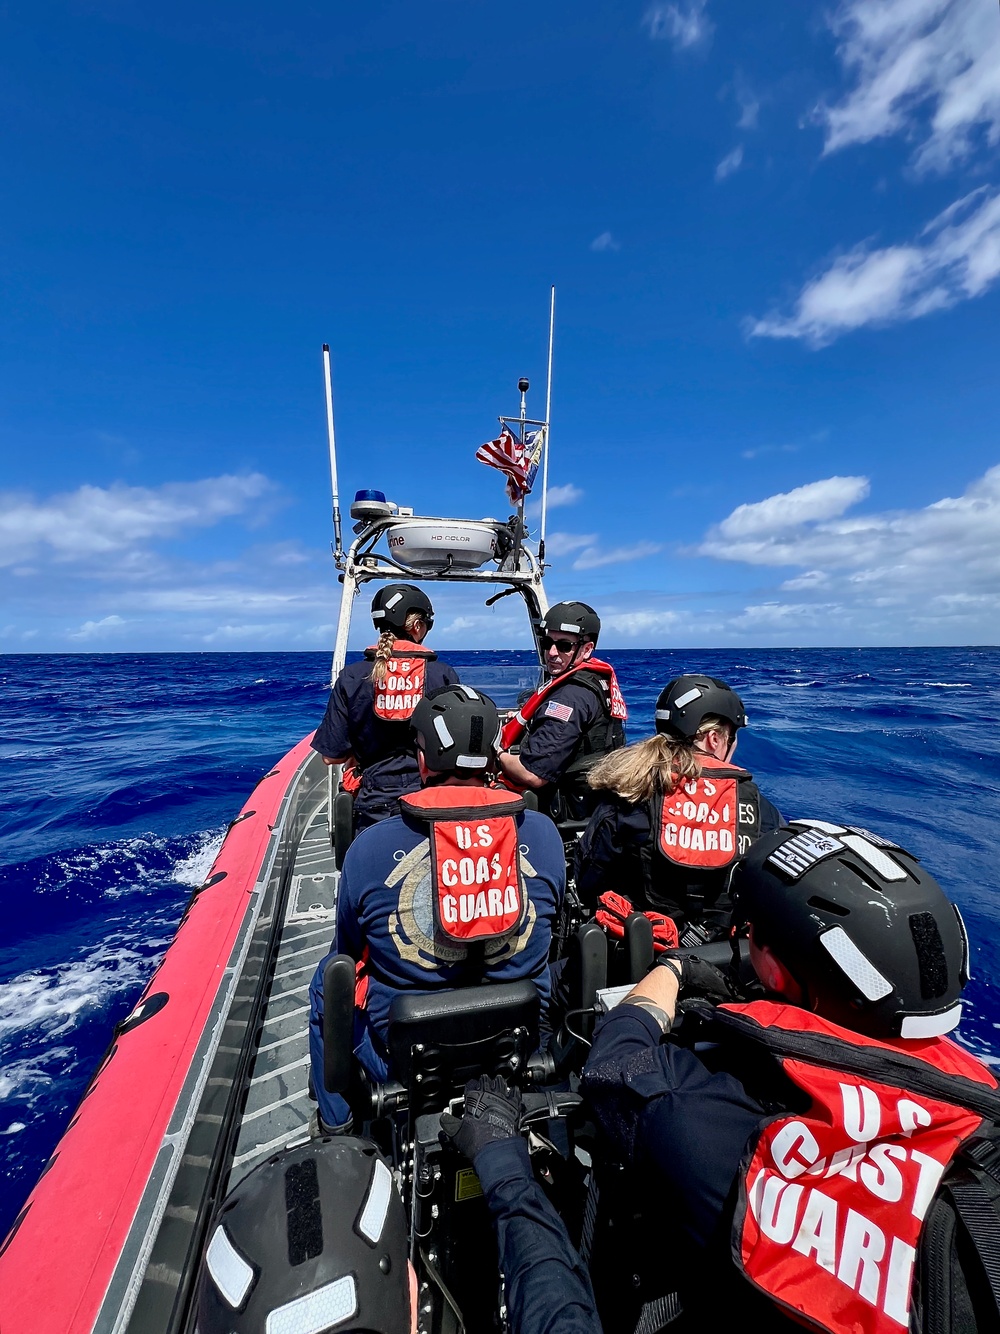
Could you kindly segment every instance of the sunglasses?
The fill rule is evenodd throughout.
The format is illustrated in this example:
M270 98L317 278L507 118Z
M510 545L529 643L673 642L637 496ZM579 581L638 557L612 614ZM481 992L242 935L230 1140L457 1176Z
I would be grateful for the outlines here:
M545 635L540 641L541 648L545 652L554 647L561 654L565 654L570 652L579 647L581 641L577 641L566 639L554 639Z

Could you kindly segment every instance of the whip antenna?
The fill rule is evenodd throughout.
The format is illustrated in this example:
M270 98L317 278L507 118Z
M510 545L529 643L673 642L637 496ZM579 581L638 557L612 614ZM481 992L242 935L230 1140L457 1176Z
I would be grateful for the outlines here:
M550 312L545 419L545 436L543 450L542 473L543 471L540 523L540 537L538 553L539 563L544 565L547 509L547 498L552 379L555 305L556 290L552 284L550 298Z
M328 344L324 344L322 349L324 369L327 429L328 436L332 493L332 512L335 541L335 561L340 566L343 556L341 523L335 437L330 349Z

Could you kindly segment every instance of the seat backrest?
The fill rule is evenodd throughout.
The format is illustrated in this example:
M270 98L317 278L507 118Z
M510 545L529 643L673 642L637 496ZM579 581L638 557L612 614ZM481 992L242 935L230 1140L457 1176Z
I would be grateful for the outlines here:
M388 1043L392 1075L411 1090L411 1109L415 1102L426 1106L481 1073L498 1074L519 1080L530 1054L538 1047L540 998L533 981L523 980L504 984L491 984L418 995L399 995L391 1003L388 1031Z

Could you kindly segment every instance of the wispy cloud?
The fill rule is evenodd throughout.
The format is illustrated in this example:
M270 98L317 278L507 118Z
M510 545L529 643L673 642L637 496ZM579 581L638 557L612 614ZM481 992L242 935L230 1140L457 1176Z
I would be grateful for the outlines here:
M742 145L738 145L721 159L715 169L715 181L722 181L739 169L743 161L744 149Z
M919 169L944 169L972 152L978 128L992 147L1000 141L1000 24L995 3L985 0L842 0L830 21L839 41L840 56L855 84L840 102L820 108L817 114L826 127L825 153L902 132L919 140L915 162Z
M748 324L749 336L802 339L819 348L844 333L868 325L884 325L916 318L981 295L1000 278L1000 191L982 187L950 206L929 224L914 242L876 249L863 245L840 257L803 288L790 315L773 314Z
M123 618L116 614L111 614L98 621L91 620L84 623L77 629L72 631L67 631L67 638L84 641L102 638L128 623Z
M572 483L567 483L556 486L549 486L547 494L547 505L549 509L566 506L570 506L578 502L584 496L584 491Z
M905 605L925 616L934 610L985 598L1000 601L1000 466L994 466L957 497L946 497L920 509L887 511L845 517L845 511L870 494L866 478L829 478L751 505L740 506L708 533L697 552L721 560L775 567L799 567L803 573L786 581L783 590L805 594L820 591L827 602L832 594L870 606Z
M760 502L741 504L715 528L709 539L710 543L722 542L738 546L749 541L756 552L760 538L772 539L777 534L800 528L804 525L836 517L868 495L870 488L868 478L836 476L798 487L788 493L778 493ZM736 559L749 559L744 555L736 555ZM707 554L718 554L714 549Z
M760 99L751 89L744 76L738 74L734 82L733 89L735 98L740 109L740 114L736 124L738 128L748 130L757 129L758 120L761 103Z
M10 566L42 555L62 563L122 552L142 541L173 535L186 528L207 526L245 511L273 487L266 477L258 473L241 476L222 476L194 482L172 483L155 488L118 485L106 488L86 486L42 500L22 494L0 493L0 566Z
M677 51L705 45L711 38L715 26L707 14L707 0L676 0L676 2L652 4L645 13L643 23L653 39L669 40Z
M573 568L579 571L598 568L609 565L629 562L650 556L662 550L662 544L642 541L631 545L604 550L596 546L585 549L573 563Z
M621 249L620 243L615 239L610 231L605 231L596 237L590 244L590 250L594 252L615 252Z
M546 552L549 557L560 557L590 546L597 542L598 538L597 534L575 534L557 531L548 534L546 541Z

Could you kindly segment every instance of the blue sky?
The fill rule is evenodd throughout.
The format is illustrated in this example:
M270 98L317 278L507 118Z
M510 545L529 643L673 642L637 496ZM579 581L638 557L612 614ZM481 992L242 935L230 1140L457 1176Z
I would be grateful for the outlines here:
M374 485L421 512L506 514L501 479L473 459L526 373L541 410L549 283L559 289L551 463L550 596L584 597L604 614L607 646L996 643L1000 592L1000 15L995 0L755 0L380 3L45 3L7 7L0 56L2 183L0 650L321 649L331 645L339 592L332 567L320 344L332 344L343 491ZM458 591L442 598L435 635L442 648L524 644L518 618Z

